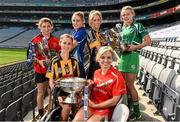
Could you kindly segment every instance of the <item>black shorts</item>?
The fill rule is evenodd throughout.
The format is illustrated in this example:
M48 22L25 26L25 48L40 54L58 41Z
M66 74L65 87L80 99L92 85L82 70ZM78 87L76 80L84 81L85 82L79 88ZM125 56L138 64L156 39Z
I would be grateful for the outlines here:
M48 81L49 79L45 77L46 73L43 73L43 74L35 72L35 82L38 83L42 83Z

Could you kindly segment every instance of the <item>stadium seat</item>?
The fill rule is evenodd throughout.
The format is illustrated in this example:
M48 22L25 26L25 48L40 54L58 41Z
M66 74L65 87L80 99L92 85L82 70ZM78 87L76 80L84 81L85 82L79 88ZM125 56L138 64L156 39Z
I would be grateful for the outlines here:
M129 110L127 106L123 104L119 104L117 105L116 105L115 109L114 109L111 121L114 122L126 122L129 116Z
M6 109L6 121L22 121L22 113L21 108L22 102L22 98L19 98L19 99L11 103Z
M0 111L2 108L6 108L13 100L13 90L9 90L11 91L8 91L2 94L0 98L1 98L0 101Z
M143 78L141 79L145 81L143 81L143 88L146 92L147 93L149 94L149 91L151 88L152 81L151 83L152 77L151 78L152 72L152 70L156 63L155 61L149 61L145 69L146 70L146 74L144 76L144 80Z
M5 109L0 109L0 121L5 121L5 113L6 109L4 108Z
M7 86L4 85L0 86L0 97L4 92L5 94L6 88L6 87Z
M35 97L35 93L36 89L32 90L24 95L22 99L22 115L23 119L25 116L28 112L28 111L33 109L33 106L35 98L33 97Z
M18 98L22 97L23 93L23 84L22 84L18 86L16 86L13 90L13 100L17 100Z
M162 64L156 63L153 68L151 73L148 78L148 80L146 88L146 92L148 93L150 99L151 97L151 100L154 93L156 94L154 91L154 89L156 85L156 80L159 79L160 74L161 72L164 68L164 66Z
M158 79L156 79L156 81L152 84L154 84L154 88L153 95L152 99L154 103L155 103L159 110L160 110L160 108L162 104L159 103L162 103L162 89L166 83L167 87L168 85L169 87L172 80L176 73L174 69L166 68L162 70Z
M6 91L12 90L14 87L14 81L12 81L6 85Z
M19 77L15 79L14 84L15 82L15 87L21 85L22 83L21 77Z
M168 121L180 121L180 94L180 75L176 74L173 79L170 85L171 86L165 85L164 86L162 92L163 92L162 99L163 97L162 102L162 110L161 110L163 114Z
M31 80L27 81L24 83L23 84L23 94L25 94L31 90Z

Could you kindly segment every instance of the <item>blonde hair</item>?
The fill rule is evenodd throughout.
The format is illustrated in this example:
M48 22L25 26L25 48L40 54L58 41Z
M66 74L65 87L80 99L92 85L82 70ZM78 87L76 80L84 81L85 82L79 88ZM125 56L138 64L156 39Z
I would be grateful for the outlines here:
M101 18L100 19L102 23L102 15L100 11L96 10L91 10L89 14L88 23L89 21L89 26L92 27L92 22L95 15L97 15Z
M97 62L104 53L109 51L110 53L111 51L112 57L113 62L114 61L118 61L118 59L117 55L114 51L110 46L102 46L98 51L97 55L96 56L96 60Z
M80 17L80 18L83 22L84 23L85 23L84 14L84 12L80 11L76 12L74 12L71 19L75 16L76 16L76 15Z
M52 29L54 25L53 24L52 20L50 18L45 17L41 18L37 24L36 24L40 30L41 25L44 23L48 22L52 27Z
M69 34L62 34L60 37L60 43L62 39L67 38L71 39L73 43L73 39L71 35Z
M133 15L134 16L135 16L135 12L132 6L125 6L121 9L120 13L120 17L122 15L122 11L125 10L130 10ZM121 19L122 21L122 18Z

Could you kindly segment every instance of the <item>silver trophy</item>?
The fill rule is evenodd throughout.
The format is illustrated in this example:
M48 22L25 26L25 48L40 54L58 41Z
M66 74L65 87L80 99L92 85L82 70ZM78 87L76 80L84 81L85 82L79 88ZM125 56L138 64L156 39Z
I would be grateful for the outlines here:
M83 78L75 77L71 78L67 78L60 80L59 85L60 89L61 87L63 91L70 93L70 95L69 95L65 98L64 103L73 104L79 103L78 102L78 97L80 96L77 96L77 93L79 93L83 90L84 86L88 85L87 84L87 80Z
M48 42L46 38L44 36L42 39L42 42L37 42L35 45L35 47L40 53L42 55L46 58L45 59L43 63L45 67L46 65L46 67L50 64L52 57L51 52L48 46Z
M108 45L112 47L113 49L117 49L121 52L123 52L127 50L128 46L128 45L122 42L121 34L122 30L122 26L119 22L117 25L116 23L116 26L110 29L105 31L104 34L105 32L106 39L108 43Z

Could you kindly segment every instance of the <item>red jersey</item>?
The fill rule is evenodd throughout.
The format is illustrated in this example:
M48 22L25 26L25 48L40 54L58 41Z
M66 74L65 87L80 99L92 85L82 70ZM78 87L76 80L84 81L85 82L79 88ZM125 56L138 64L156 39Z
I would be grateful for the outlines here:
M50 50L54 50L55 52L59 52L60 49L59 40L58 38L52 35L51 35L49 39L48 40L48 46ZM48 68L42 68L40 64L36 62L34 64L34 68L35 72L40 73L46 73L47 69ZM32 39L32 43L35 44L38 42L42 42L43 35L41 34L40 34L36 36ZM37 49L36 49L35 48L36 58L40 60L44 60L46 58L42 55L41 54Z
M117 96L121 95L126 94L126 90L125 83L123 77L120 72L111 66L110 68L105 75L102 75L102 70L100 69L96 70L94 74L94 86L91 94L91 98L90 98L95 104L101 103L107 100L112 98L113 96ZM101 109L97 109L99 110L93 109L94 114L95 113L101 115L107 115L111 118L114 107L109 107L111 108Z

